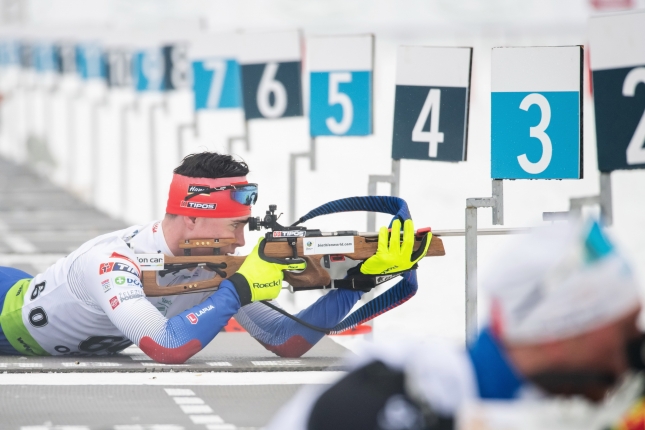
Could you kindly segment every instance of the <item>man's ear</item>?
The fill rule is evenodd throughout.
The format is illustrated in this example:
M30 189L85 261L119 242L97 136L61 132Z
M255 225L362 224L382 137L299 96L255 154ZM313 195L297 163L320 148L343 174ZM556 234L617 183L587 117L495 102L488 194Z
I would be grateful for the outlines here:
M189 231L193 231L195 229L196 225L196 217L184 216L182 216L185 228L189 230Z

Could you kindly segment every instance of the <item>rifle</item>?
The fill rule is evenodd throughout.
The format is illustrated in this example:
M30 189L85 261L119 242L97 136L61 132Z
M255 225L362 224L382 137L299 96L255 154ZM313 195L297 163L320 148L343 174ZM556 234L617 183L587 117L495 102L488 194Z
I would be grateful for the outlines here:
M353 267L375 254L378 246L378 233L361 233L354 231L323 232L318 229L310 229L297 225L300 221L291 226L283 226L278 223L277 206L271 204L263 219L259 217L249 218L249 231L259 231L263 228L270 230L265 234L264 254L268 257L284 259L300 257L307 261L307 269L299 273L285 272L285 280L289 283L291 292L308 290L337 288L366 291L397 276L396 274L388 275L344 278L349 268ZM234 239L192 239L179 244L185 256L172 257L165 256L163 269L159 271L143 271L143 287L145 294L149 297L172 295L216 290L222 281L236 272L247 257L222 255L219 249L233 243ZM214 272L215 276L211 279L167 286L159 285L158 278L181 270L201 267ZM426 256L444 256L445 252L441 238L432 237ZM420 247L425 236L430 228L416 230L414 251ZM203 256L192 256L192 250L199 248L210 248L214 254Z

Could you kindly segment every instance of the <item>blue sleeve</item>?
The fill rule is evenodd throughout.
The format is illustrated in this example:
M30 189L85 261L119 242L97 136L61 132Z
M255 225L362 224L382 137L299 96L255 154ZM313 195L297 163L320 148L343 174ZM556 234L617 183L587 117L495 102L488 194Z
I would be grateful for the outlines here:
M323 333L310 329L270 308L260 303L253 303L241 308L235 319L256 339L269 350L282 357L299 357L313 347L324 335ZM332 328L341 321L351 310L354 305L362 296L362 292L346 290L332 290L305 309L294 315L312 325L324 328Z
M231 317L237 313L240 308L240 303L237 292L231 283L225 280L221 284L218 290L201 303L167 320L165 324L151 334L141 337L139 347L149 356L156 361L164 363L179 363L183 362L202 349L214 338L227 323Z

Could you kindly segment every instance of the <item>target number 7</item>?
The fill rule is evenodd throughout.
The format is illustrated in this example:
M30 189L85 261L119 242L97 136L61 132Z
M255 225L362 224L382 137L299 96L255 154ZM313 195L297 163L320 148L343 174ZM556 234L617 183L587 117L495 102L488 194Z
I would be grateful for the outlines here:
M227 67L226 66L226 62L222 60L216 60L212 59L204 62L204 70L213 70L213 75L207 99L206 106L209 109L215 109L218 107L221 96Z

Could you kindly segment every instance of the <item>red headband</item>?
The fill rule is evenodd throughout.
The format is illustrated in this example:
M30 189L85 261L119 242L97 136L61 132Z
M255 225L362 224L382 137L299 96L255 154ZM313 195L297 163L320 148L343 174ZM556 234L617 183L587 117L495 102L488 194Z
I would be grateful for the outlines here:
M201 194L189 199L185 200L187 196L197 191L234 184L248 184L245 176L213 179L209 178L195 178L174 174L170 187L169 196L167 204L166 213L186 216L216 218L231 218L251 215L251 207L234 201L231 197L231 190L226 190Z

